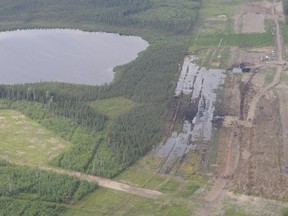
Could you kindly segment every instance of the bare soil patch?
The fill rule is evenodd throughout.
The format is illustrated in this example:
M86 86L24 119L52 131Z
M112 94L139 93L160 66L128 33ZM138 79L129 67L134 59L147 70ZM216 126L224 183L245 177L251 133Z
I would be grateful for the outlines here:
M256 3L246 4L236 8L234 19L234 31L237 33L242 33L240 32L246 33L257 32L262 33L260 32L265 32L265 16L269 15L269 9L270 11L269 5L271 5L265 2L260 2Z
M272 52L273 48L271 47L258 48L250 49L246 49L236 48L236 47L232 49L231 54L232 65L238 65L242 63L247 63L251 65L254 65L254 67L265 64L261 59L262 58L266 56L269 56L270 60L274 60L275 56L272 56Z
M217 115L226 116L239 116L239 111L240 111L239 107L240 101L240 92L238 87L239 83L239 78L235 75L229 72L227 72L227 77L225 81L224 88L225 89L222 96L222 100L220 104L220 108L216 108Z
M241 137L239 137L240 142L241 155L238 166L231 180L231 189L233 189L246 194L259 195L272 198L288 198L287 188L288 182L284 172L283 155L283 145L281 133L281 121L280 117L278 99L275 94L269 92L259 101L255 118L255 123L252 128L241 128ZM247 160L247 151L250 154Z
M0 155L0 159L4 160L8 160L9 156L7 155Z
M48 142L52 144L55 144L59 142L59 139L58 139L54 137L53 137L49 139L48 138Z
M25 154L25 152L17 150L16 153L16 155L20 156L20 157Z
M37 134L43 134L41 135L46 134L47 134L47 131L43 129L37 129L37 133L36 131Z
M260 32L265 32L265 26L264 24L265 18L263 14L259 14L250 13L243 15L243 25L242 32L245 33L257 32L262 33Z
M29 142L29 143L33 144L37 144L41 143L41 140L35 137L35 138L30 139Z
M22 120L26 118L25 115L19 113L14 110L13 110L10 112L14 115L11 116L12 119L17 120Z
M262 88L264 86L265 82L266 75L261 73L261 72L257 73L253 76L253 77L251 81L251 84L255 86L255 88ZM252 74L247 74L243 76L242 79L243 82L247 82L249 79L251 75Z

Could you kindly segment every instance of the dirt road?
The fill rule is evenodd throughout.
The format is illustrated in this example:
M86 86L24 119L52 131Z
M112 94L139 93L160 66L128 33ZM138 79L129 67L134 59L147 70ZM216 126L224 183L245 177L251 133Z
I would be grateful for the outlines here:
M251 102L249 108L246 120L249 121L253 122L253 120L255 117L255 113L257 106L258 103L260 99L265 93L273 88L277 85L279 84L281 76L282 71L283 57L282 51L283 49L282 44L282 40L280 31L279 22L277 16L275 7L276 7L274 3L272 11L272 15L276 28L276 33L275 35L276 39L276 43L278 59L278 64L279 64L276 68L276 73L272 82L268 85L261 91L256 94L254 98Z
M142 188L137 187L126 184L121 183L108 179L91 175L87 175L80 172L73 171L61 169L60 168L48 167L38 167L39 169L46 170L63 174L65 174L79 178L79 179L97 183L100 187L104 187L109 189L116 190L136 195L143 197L152 199L156 199L160 197L163 193L153 190Z

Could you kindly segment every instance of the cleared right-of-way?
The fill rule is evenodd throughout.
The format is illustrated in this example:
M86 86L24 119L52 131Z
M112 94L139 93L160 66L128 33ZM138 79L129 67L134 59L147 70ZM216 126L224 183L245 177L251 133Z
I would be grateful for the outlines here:
M275 2L273 5L272 11L272 15L276 28L275 36L276 38L276 43L278 59L278 62L275 62L276 66L276 72L273 81L263 89L255 95L254 99L251 101L248 112L246 120L249 122L253 122L253 120L255 116L257 105L260 99L265 93L273 88L279 84L280 82L282 70L283 61L283 57L282 50L283 50L282 45L282 41L279 23L275 9Z

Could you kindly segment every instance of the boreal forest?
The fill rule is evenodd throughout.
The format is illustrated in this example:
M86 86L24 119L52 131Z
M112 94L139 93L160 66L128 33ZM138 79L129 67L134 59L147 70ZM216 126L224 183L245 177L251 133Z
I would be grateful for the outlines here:
M17 29L60 28L80 29L86 31L101 31L139 36L149 42L149 47L144 51L133 61L125 65L118 66L114 69L115 75L113 82L99 86L51 82L10 85L0 85L0 109L16 110L59 136L72 144L70 148L62 152L55 158L49 161L49 165L93 175L109 178L115 177L159 143L165 134L165 123L168 118L168 111L173 98L180 66L188 50L194 26L197 20L201 6L201 0L59 0L0 0L0 30L4 31ZM0 203L1 215L58 215L65 211L65 204L75 202L89 192L95 189L97 185L68 176L1 161L0 168ZM130 107L115 115L111 115L94 107L95 103L102 102L107 100L116 101L113 105L117 111L117 100L125 100L124 106L131 103Z

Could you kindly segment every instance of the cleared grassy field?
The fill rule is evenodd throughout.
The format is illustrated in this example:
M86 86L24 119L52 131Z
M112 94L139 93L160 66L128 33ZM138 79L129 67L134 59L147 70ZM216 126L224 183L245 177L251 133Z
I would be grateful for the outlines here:
M231 1L219 0L206 0L202 1L202 6L200 12L199 18L198 25L199 30L198 33L218 33L222 32L231 33L233 32L233 18L235 15L236 7L237 7L241 4L245 3L247 0L235 0Z
M42 165L47 164L49 160L50 160L66 149L70 147L71 144L56 136L50 131L41 126L37 123L27 118L22 114L16 111L12 110L0 110L0 135L1 139L0 152L0 158L16 163L23 163L31 165Z
M92 107L98 112L105 114L110 118L114 118L123 113L127 112L138 104L133 101L122 97L116 97L114 98L105 99L101 100L97 100L89 103L91 107Z
M166 194L173 193L180 187L181 181L176 181L173 177L169 178L168 176L162 175L158 175L160 174L154 175L153 171L145 169L141 169L139 165L137 164L125 171L119 175L116 179L121 182L141 187L143 186L146 188L157 190L162 192Z
M221 40L221 46L238 46L242 48L259 47L263 47L270 46L274 44L273 37L270 33L250 33L228 34L223 33L225 34L220 33L222 34L201 34L197 36L194 36L192 40L192 44L189 50L192 52L194 50L207 48L212 47L216 48L220 43Z
M107 189L101 188L84 198L79 204L72 206L68 206L69 210L65 212L64 216L101 216L105 215L114 216L133 216L137 215L142 216L173 216L177 215L186 216L191 215L195 209L195 205L182 200L177 200L166 197L158 201L143 198L136 196L114 191Z

